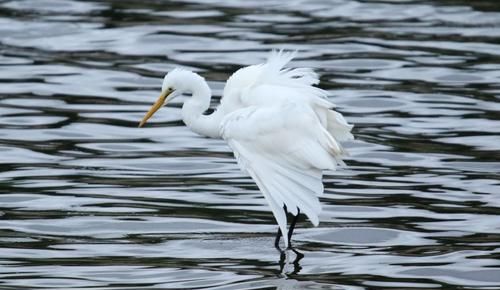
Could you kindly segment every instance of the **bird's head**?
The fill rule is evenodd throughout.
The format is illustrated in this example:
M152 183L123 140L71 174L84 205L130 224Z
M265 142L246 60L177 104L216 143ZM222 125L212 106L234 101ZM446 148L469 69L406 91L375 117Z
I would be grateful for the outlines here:
M181 94L190 90L189 84L189 80L193 78L194 73L186 70L176 68L170 72L165 75L162 85L162 90L160 95L156 102L152 106L141 121L138 127L142 127L153 114L157 111L163 106Z

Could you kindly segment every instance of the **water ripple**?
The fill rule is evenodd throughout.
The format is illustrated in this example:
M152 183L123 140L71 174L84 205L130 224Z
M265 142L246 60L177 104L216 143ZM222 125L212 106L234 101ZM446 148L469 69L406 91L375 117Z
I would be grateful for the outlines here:
M500 11L497 1L414 1L278 0L234 2L222 0L152 1L0 0L0 288L10 289L402 289L499 289L500 207L499 115L500 47L498 43ZM277 227L266 203L250 178L240 171L226 143L201 137L182 126L180 107L183 99L162 110L146 128L137 129L137 123L158 95L163 74L177 66L201 73L208 80L216 99L220 98L226 78L240 66L261 62L273 47L301 50L293 65L312 67L321 74L321 85L354 127L356 140L345 144L351 153L347 168L326 174L320 227L314 228L303 218L293 238L302 256L290 250L280 255L272 246Z

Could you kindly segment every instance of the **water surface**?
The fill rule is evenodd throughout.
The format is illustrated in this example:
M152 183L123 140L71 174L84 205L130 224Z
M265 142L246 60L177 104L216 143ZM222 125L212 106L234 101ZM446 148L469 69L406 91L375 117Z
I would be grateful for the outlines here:
M148 1L2 0L0 6L0 289L394 289L500 289L500 137L500 42L500 4L496 1L415 1L349 1L345 0L239 1L207 0L179 1ZM272 48L298 49L301 53L292 65L312 67L321 74L321 87L329 91L338 108L354 126L355 141L345 144L351 153L345 169L325 175L324 209L317 229L302 219L293 240L302 258L291 252L283 256L272 247L276 226L268 207L251 179L240 171L225 142L203 138L189 131L180 120L180 101L160 111L145 129L136 125L158 94L164 73L177 66L194 70L208 79L217 101L228 76L240 66L261 62Z

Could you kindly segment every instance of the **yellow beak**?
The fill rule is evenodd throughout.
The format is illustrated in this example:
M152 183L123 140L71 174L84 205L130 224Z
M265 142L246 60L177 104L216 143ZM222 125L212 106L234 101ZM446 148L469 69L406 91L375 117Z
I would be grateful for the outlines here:
M170 93L173 91L163 91L160 95L158 99L152 106L150 109L143 118L139 124L139 127L141 127L152 117L154 113L160 109L164 104L166 99Z

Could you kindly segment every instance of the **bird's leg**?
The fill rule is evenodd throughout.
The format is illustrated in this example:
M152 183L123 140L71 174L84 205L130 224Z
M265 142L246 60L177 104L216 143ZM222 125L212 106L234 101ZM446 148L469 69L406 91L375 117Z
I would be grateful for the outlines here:
M304 258L304 254L294 249L290 249L296 254L296 257L294 261L293 260L294 270L291 274L298 274L299 272L302 268L299 263L302 258Z
M281 251L280 247L279 246L280 239L283 234L282 233L280 228L278 226L277 236L276 234L275 243L275 248ZM283 208L285 212L285 216L287 213L287 208L285 204L283 207Z
M275 248L281 251L280 247L279 246L280 239L282 235L281 230L282 229L278 228L277 234L276 236L274 246L275 244Z
M288 233L288 240L289 248L292 248L291 239L297 221L300 214L300 209L297 208L297 215L295 215L290 225L290 227Z

